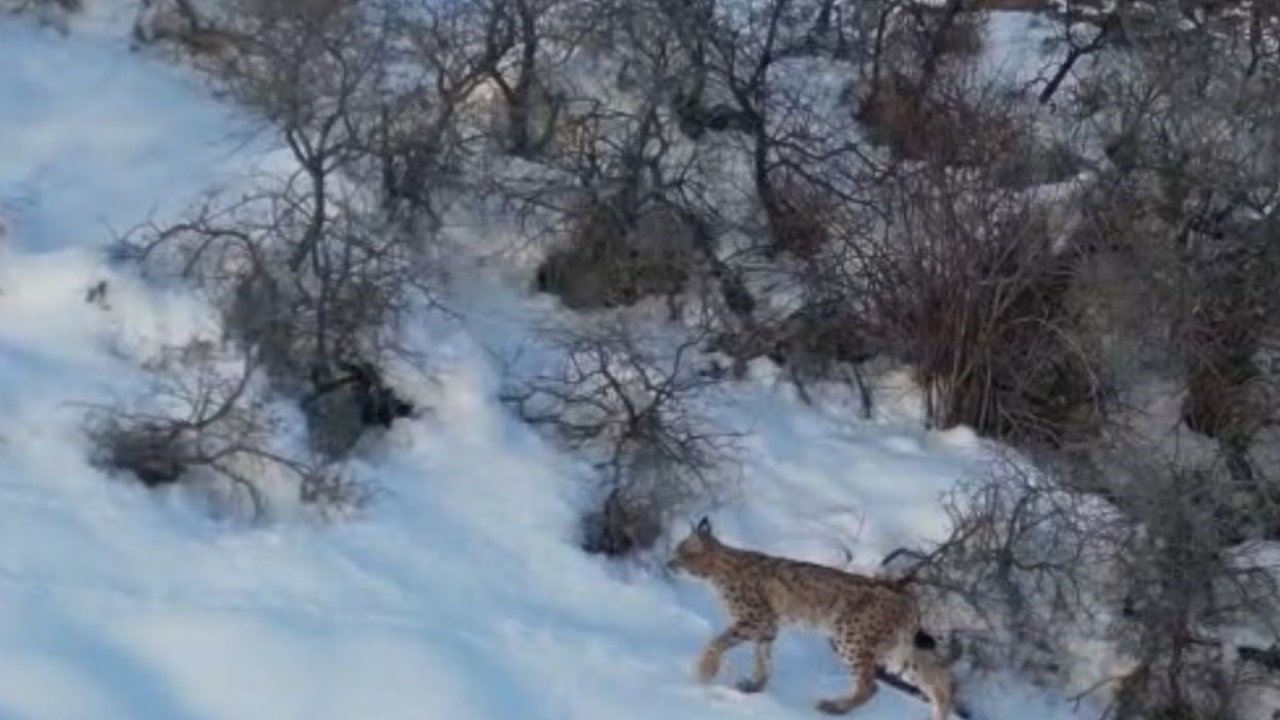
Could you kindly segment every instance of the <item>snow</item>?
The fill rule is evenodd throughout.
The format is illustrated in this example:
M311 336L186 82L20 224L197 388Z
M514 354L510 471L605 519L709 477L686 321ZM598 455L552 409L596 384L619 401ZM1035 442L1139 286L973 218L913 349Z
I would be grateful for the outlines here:
M127 48L130 2L96 2L65 38L24 18L0 17L0 215L8 237L0 267L0 468L0 719L95 718L181 719L516 718L556 720L652 718L811 718L817 697L842 690L846 675L819 637L785 634L778 645L776 684L756 697L692 682L694 655L723 620L706 588L641 567L621 566L582 554L574 545L583 469L497 403L500 366L490 350L520 344L519 325L550 309L513 291L459 297L468 322L425 317L415 341L430 349L437 381L414 389L430 399L431 415L398 425L356 469L382 492L361 517L330 525L299 518L258 526L217 519L196 499L178 492L154 493L90 467L80 425L83 402L136 397L143 385L135 363L167 345L215 331L209 308L181 289L149 287L104 258L114 231L179 211L211 184L228 181L270 157L259 144L244 144L249 121L208 96L183 70ZM761 377L742 385L722 411L746 425L741 484L711 516L728 540L814 560L871 570L887 549L935 537L945 529L936 497L984 457L985 447L969 431L925 432L904 374L884 375L889 402L876 419L856 422L846 399L810 409ZM966 678L961 694L989 720L1075 717L1064 701L1009 677ZM886 689L855 716L872 720L927 714L920 702ZM111 287L103 306L85 302L87 287L105 278ZM742 672L744 656L734 655L728 668Z
M1046 81L1054 69L1053 63L1057 59L1052 53L1046 53L1046 44L1054 38L1054 22L1040 13L1012 11L993 11L988 14L984 30L984 51L980 64L984 76L992 78L1003 84L1019 89L1028 87L1037 80Z

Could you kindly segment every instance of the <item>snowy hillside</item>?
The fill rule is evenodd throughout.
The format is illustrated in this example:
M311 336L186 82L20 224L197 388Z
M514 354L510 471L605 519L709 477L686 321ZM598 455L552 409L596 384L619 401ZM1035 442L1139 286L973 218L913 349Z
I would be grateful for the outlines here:
M165 345L216 332L210 309L190 291L142 284L129 269L110 266L104 250L113 235L147 219L172 217L211 185L242 178L273 162L272 149L244 116L209 96L189 73L127 47L132 4L94 2L65 37L24 17L0 16L0 219L5 231L0 286L0 544L0 720L134 718L142 720L427 719L627 720L631 718L811 718L816 698L845 686L846 674L821 638L793 632L779 641L776 685L760 696L698 686L691 675L695 654L724 620L707 589L678 578L585 555L575 544L581 467L511 415L498 399L499 367L492 349L519 345L524 323L553 311L493 275L466 277L453 301L463 316L424 316L413 341L429 355L435 382L404 374L432 411L396 427L358 469L379 494L356 519L324 524L299 514L256 526L214 519L199 500L179 492L152 492L92 468L80 425L84 403L136 396L145 389L136 364ZM946 529L937 497L985 458L983 444L965 430L925 432L909 385L892 373L880 379L904 388L869 421L851 421L852 412L803 405L763 367L727 393L723 411L744 431L741 481L712 516L730 540L769 551L868 570L891 548L936 537ZM964 676L960 695L982 720L1073 718L1072 705L1010 677ZM855 716L871 720L925 717L923 703L886 689ZM110 284L104 302L86 302L86 292L102 279Z

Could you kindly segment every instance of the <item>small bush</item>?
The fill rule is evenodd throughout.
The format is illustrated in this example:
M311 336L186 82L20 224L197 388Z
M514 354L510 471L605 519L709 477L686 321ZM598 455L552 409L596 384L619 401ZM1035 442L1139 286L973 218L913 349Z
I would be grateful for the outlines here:
M244 39L231 30L220 26L216 19L211 17L193 0L143 0L134 23L133 32L134 42L139 44L174 43L195 56L229 61Z
M1121 646L1133 659L1132 669L1119 682L1115 701L1119 714L1174 718L1239 718L1250 692L1228 644L1216 633L1237 624L1268 627L1280 606L1280 590L1274 568L1258 565L1239 552L1239 498L1228 475L1205 468L1174 465L1166 467L1128 463L1129 479L1117 493L1117 499L1139 531L1126 535L1117 549L1117 589L1123 592L1122 614L1111 629Z
M103 468L131 472L147 487L159 487L178 483L195 462L196 451L185 428L155 420L140 420L132 424L126 419L109 415L104 415L91 421L90 435L97 452L91 459L94 465Z
M1065 146L1044 141L1037 137L1030 120L1019 116L1023 111L1014 98L1007 97L992 88L971 88L959 83L955 86L936 86L924 94L906 75L891 73L882 78L878 86L872 88L858 109L857 117L867 128L872 141L885 146L898 158L944 166L987 168L1002 186L1024 188L1072 177L1080 167L1079 159Z
M783 176L772 179L768 196L764 198L764 208L768 221L771 243L767 254L787 253L802 259L813 259L826 246L829 239L827 228L832 214L830 198L819 189L781 173L774 174Z
M84 0L3 0L0 4L0 8L5 8L11 12L18 13L28 11L37 11L56 10L68 13L78 13L84 11Z
M844 241L849 255L859 260L848 274L843 293L858 310L868 336L883 341L889 354L916 367L926 398L929 421L940 428L964 424L993 437L1039 445L1062 446L1093 434L1106 408L1106 388L1096 369L1090 345L1066 299L1074 277L1076 257L1055 249L1055 227L1045 209L1024 196L1001 189L990 175L972 175L963 180L941 171L918 176L888 190L901 208L888 233L852 234Z
M612 201L591 202L573 215L567 242L553 249L537 271L536 284L538 291L556 295L570 308L581 310L627 306L651 296L673 296L681 292L690 278L694 262L692 230L677 214L663 210L646 210L634 216Z
M848 381L851 377L861 395L864 415L870 417L872 402L870 389L863 381L860 366L874 357L884 348L866 334L867 328L863 319L856 313L852 304L838 297L809 301L778 321L758 318L746 329L722 332L713 337L708 346L709 350L725 354L732 359L731 373L739 379L745 375L748 363L758 358L767 358L786 371L803 400L811 401L806 386L812 382L826 380Z
M910 573L936 604L950 610L966 633L956 634L969 662L994 667L1016 667L1044 679L1064 680L1073 672L1095 673L1099 658L1074 656L1072 643L1079 638L1105 641L1119 670L1085 691L1105 693L1108 717L1239 719L1260 687L1276 688L1279 678L1266 676L1266 651L1231 645L1234 628L1252 627L1276 634L1272 623L1280 598L1276 568L1238 542L1238 499L1227 473L1180 464L1155 464L1127 445L1111 445L1096 444L1091 460L1049 461L1046 454L1035 472L1023 460L1001 459L986 472L962 481L946 502L953 529L950 538L929 552L896 551L886 562L904 554L918 558Z
M233 505L249 504L251 518L261 518L267 510L267 499L271 494L266 477L291 478L299 501L316 505L324 512L344 512L362 506L368 496L361 484L327 463L294 457L275 448L281 421L253 385L258 372L255 363L246 359L236 369L219 359L211 343L193 342L185 347L168 349L145 366L155 384L142 411L106 406L93 406L86 417L86 431L93 449L91 463L106 470L129 475L151 488L190 484L209 484L230 489Z
M673 515L714 497L728 468L732 466L735 434L721 429L699 409L703 394L715 384L715 376L696 369L693 356L699 339L685 340L669 352L656 351L625 324L615 323L598 329L560 334L553 341L565 358L556 372L514 381L503 396L525 421L548 429L569 448L591 459L599 475L599 503L584 519L583 547L592 552L621 556L649 548Z
M122 257L139 260L147 271L178 274L207 291L222 312L225 338L249 349L276 390L303 403L316 451L334 460L354 446L364 431L413 414L412 404L395 394L382 379L378 366L398 350L395 335L410 305L427 294L423 284L429 269L414 249L374 217L334 200L317 235L298 189L287 185L226 203L212 199L197 207L184 221L168 227L142 226L120 242ZM293 268L290 257L302 245L316 254Z
M0 11L6 11L13 14L30 13L42 27L50 27L64 36L69 35L71 17L82 12L84 8L84 0L0 0Z
M964 652L974 664L995 667L1016 667L1045 679L1064 677L1071 649L1063 643L1091 629L1102 597L1100 580L1106 572L1121 519L1112 507L1097 497L1063 487L1054 475L1031 469L1024 461L1002 456L984 471L960 481L945 502L952 526L950 538L928 553L901 552L920 559L910 572L939 602L950 605L972 632L959 636Z
M618 487L608 492L598 510L590 510L584 515L581 527L581 546L588 553L619 557L643 551L653 546L661 536L664 529L663 518L667 511L653 505L654 497L647 497L645 492L627 492Z
M335 372L317 374L312 381L314 389L301 403L308 426L308 436L313 450L323 456L335 460L346 456L372 428L389 428L396 419L412 417L415 413L414 404L403 398L387 385L376 367L368 363L345 363Z
M983 51L986 44L985 39L986 14L972 10L967 10L958 14L947 28L938 42L938 47L941 54L966 59L979 57Z
M923 101L904 76L892 74L883 78L862 101L857 110L857 117L867 128L872 141L887 146L899 157L912 160L920 160L933 154L933 147L939 132L939 123L926 108L922 107Z

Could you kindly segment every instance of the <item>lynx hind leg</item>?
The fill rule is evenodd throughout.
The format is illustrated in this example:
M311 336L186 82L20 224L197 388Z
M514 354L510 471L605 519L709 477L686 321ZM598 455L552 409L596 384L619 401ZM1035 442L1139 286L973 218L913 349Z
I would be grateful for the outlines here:
M935 651L916 648L912 654L905 673L905 679L920 688L932 705L932 720L948 720L955 707L954 680L950 671Z
M842 659L850 666L853 677L853 688L850 694L840 697L821 700L817 707L822 712L834 715L843 715L865 703L876 693L877 688L875 675L877 660L874 650L875 644L872 639L855 629L838 634L833 640L833 646Z

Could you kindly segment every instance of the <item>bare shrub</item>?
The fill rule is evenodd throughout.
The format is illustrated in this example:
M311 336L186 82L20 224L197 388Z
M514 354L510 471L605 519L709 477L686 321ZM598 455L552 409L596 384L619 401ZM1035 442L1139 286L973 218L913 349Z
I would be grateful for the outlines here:
M980 56L985 47L985 32L986 14L966 2L966 7L956 15L953 21L941 29L937 44L939 53L960 58L971 59Z
M312 448L322 456L337 459L348 455L371 428L388 428L398 419L416 416L418 410L413 403L405 399L386 383L377 367L370 363L343 362L332 374L325 375L321 369L312 377L312 391L300 401L307 421Z
M41 26L51 27L64 36L69 34L71 17L82 12L84 8L84 0L0 0L0 11L6 11L12 14L32 14Z
M558 126L557 136L543 150L548 172L507 184L499 189L515 207L520 218L549 249L536 274L535 288L558 295L569 307L585 310L630 305L649 297L665 297L674 312L675 299L706 266L715 266L715 240L706 218L689 198L701 186L696 163L685 151L696 154L696 149L677 146L675 123L658 108L658 97L647 95L617 107L598 97L573 98Z
M1055 475L1031 468L1024 460L1000 456L985 470L961 481L944 502L953 527L949 538L927 553L901 549L885 559L887 564L900 555L916 558L908 574L930 591L936 602L952 606L960 632L954 638L961 651L978 667L1016 667L1044 679L1063 679L1070 670L1071 648L1063 643L1089 633L1104 614L1100 607L1116 535L1124 523L1115 509L1098 497L1064 487Z
M297 498L329 512L342 512L362 506L368 497L365 487L335 467L307 459L299 459L277 449L280 418L272 412L266 399L253 385L258 366L247 356L237 368L228 368L209 342L197 341L182 347L166 349L159 357L143 365L154 383L144 411L104 406L92 407L86 417L86 431L95 451L90 461L106 470L131 474L149 488L186 484L229 488L232 506L247 505L254 520L262 517L268 509L272 477L291 478Z
M241 36L225 27L209 8L192 0L142 0L132 31L134 42L138 44L175 43L197 57L210 58L222 63L233 61L242 41Z
M1131 376L1185 381L1182 426L1217 443L1216 457L1187 459L1177 447L1136 452L1129 446L1092 448L1104 460L1089 484L1110 496L1132 525L1117 543L1112 581L1121 599L1107 633L1131 661L1128 670L1108 680L1111 717L1250 718L1261 689L1277 687L1254 646L1233 644L1241 630L1274 643L1278 568L1256 552L1275 524L1277 493L1269 472L1255 462L1257 435L1270 422L1273 392L1260 359L1272 324L1267 277L1275 276L1270 244L1257 241L1271 221L1250 208L1252 191L1229 197L1220 187L1249 187L1252 158L1234 157L1256 141L1233 113L1249 112L1250 103L1236 100L1228 120L1210 102L1173 110L1164 94L1183 81L1179 70L1154 92L1140 79L1118 93L1143 93L1142 101L1126 108L1135 115L1112 159L1118 167L1083 199L1088 218L1084 241L1098 248L1117 276L1100 324L1108 329L1108 361L1128 362ZM1143 118L1153 104L1167 108L1157 118Z
M834 197L813 184L806 183L784 172L777 172L769 184L771 191L763 200L765 212L769 223L771 245L768 253L788 253L800 259L809 260L818 255L829 241L827 226L832 222Z
M84 10L84 0L5 0L3 6L11 12L17 13L34 10L43 10L47 8L54 8L69 13L77 13Z
M1135 336L1156 319L1155 345L1166 361L1152 366L1165 376L1179 380L1187 390L1182 416L1186 426L1216 441L1231 471L1241 483L1267 473L1256 466L1260 435L1275 423L1275 385L1263 362L1276 328L1276 226L1274 200L1277 64L1273 51L1276 29L1273 13L1249 10L1207 13L1193 26L1184 26L1177 14L1153 7L1131 17L1132 8L1115 8L1085 21L1097 29L1075 37L1069 21L1063 24L1069 51L1064 68L1083 52L1090 54L1085 91L1070 98L1085 121L1103 128L1109 165L1097 181L1099 188L1083 201L1094 242L1108 247L1135 265L1133 293L1159 297L1155 313L1125 330Z
M1242 512L1257 513L1258 509L1241 506L1253 493L1241 493L1221 469L1181 465L1164 466L1128 461L1126 481L1116 490L1116 498L1134 524L1117 547L1115 581L1123 596L1121 612L1110 631L1133 661L1130 671L1117 680L1113 709L1119 717L1140 713L1150 717L1187 718L1236 718L1253 702L1251 684L1261 678L1245 682L1249 669L1237 663L1229 629L1246 626L1273 639L1280 638L1274 618L1280 603L1280 587L1275 565L1261 565L1251 559L1251 544L1241 544Z
M863 378L861 365L876 356L881 349L868 336L865 321L848 302L837 294L825 300L815 298L779 318L757 317L750 327L742 330L718 332L709 342L708 350L723 353L732 359L731 373L739 379L745 375L748 363L758 358L767 358L783 369L803 401L813 402L808 387L811 383L828 380L851 383L859 394L864 418L870 418L873 408L872 390Z
M656 208L634 217L614 202L591 202L572 221L569 240L553 249L537 271L537 287L539 291L555 294L571 309L607 308L629 305L649 296L673 297L683 290L694 267L691 232L679 216Z
M927 109L921 107L922 102L916 95L916 91L904 76L889 73L872 86L867 96L859 105L858 118L867 126L872 140L891 148L898 157L909 159L921 159L931 155L933 146L937 143L938 123Z
M344 364L379 363L394 341L396 324L410 304L423 298L429 273L425 242L396 228L372 199L354 185L383 119L377 94L389 60L386 31L360 9L344 2L280 3L269 0L242 0L234 29L244 38L241 57L220 71L219 81L236 98L261 111L277 123L299 169L294 175L265 183L235 200L213 196L181 222L165 228L146 224L123 239L127 254L145 263L150 271L175 272L211 293L224 312L229 333L256 351L274 380L290 393L319 395Z
M891 355L916 367L926 392L929 421L944 428L961 423L998 438L1052 446L1078 441L1096 431L1107 397L1091 338L1082 331L1077 309L1067 302L1085 249L1066 242L1067 228L1054 199L1022 189L1030 179L1010 183L1025 167L1023 139L1030 123L1008 98L998 102L988 87L936 80L929 95L910 94L900 100L908 111L935 105L947 111L922 116L935 125L905 139L910 142L928 141L916 147L924 164L901 166L883 181L869 203L872 222L854 220L838 226L827 269L804 284L829 288L820 294L845 298L862 320L863 330Z
M437 228L465 146L481 140L460 130L462 109L476 88L505 56L485 43L487 4L460 1L362 3L351 0L231 0L224 10L228 31L237 38L236 57L213 74L219 87L236 100L260 112L277 127L302 171L297 181L309 194L305 208L311 222L289 261L294 272L306 261L312 248L323 241L329 201L350 182L374 197L364 198L370 209L376 201L386 220L413 236L428 235Z
M1058 446L1088 434L1104 408L1105 390L1085 338L1077 331L1075 318L1064 301L1073 279L1076 259L1071 250L1056 249L1055 227L1050 215L1031 198L1000 188L989 175L929 171L893 188L894 216L883 235L850 237L842 244L851 259L844 294L860 306L871 336L881 339L894 355L914 365L927 392L927 409L931 423L943 428L962 423L995 437Z
M974 9L987 10L1033 12L1046 12L1051 10L1055 7L1052 0L977 0L973 4Z
M3 0L0 4L0 8L12 13L34 12L43 14L53 12L71 14L82 12L84 8L84 0Z
M975 666L1019 668L1042 678L1062 681L1083 671L1098 676L1098 658L1075 655L1076 640L1105 642L1119 671L1103 676L1081 696L1105 690L1106 717L1235 718L1252 703L1260 686L1276 687L1277 678L1265 676L1265 650L1234 644L1240 628L1275 642L1280 632L1274 621L1280 597L1276 560L1240 535L1248 521L1250 493L1234 487L1222 467L1156 462L1126 444L1096 450L1092 462L1041 459L1041 468L1033 471L1025 461L1002 457L984 473L962 481L945 503L953 525L950 537L929 551L897 550L886 559L886 565L903 556L915 559L908 572L940 607L951 607L955 644Z
M526 422L551 430L567 446L591 459L600 475L600 508L588 514L584 526L583 548L608 555L625 555L649 548L673 515L714 497L733 458L735 434L721 429L701 408L702 396L717 380L697 368L695 354L699 338L684 339L669 351L655 350L627 324L615 323L595 329L556 334L551 343L564 355L557 371L515 381L502 396Z
M938 165L988 168L1002 184L1020 188L1065 179L1076 171L1076 159L1065 147L1041 140L1035 134L1031 120L1016 97L1009 97L994 87L975 86L967 80L945 82L937 81L927 90L902 73L888 73L867 92L857 111L858 118L867 128L872 140L889 148L897 158L927 162Z
M1275 278L1280 267L1280 255L1271 239L1277 224L1273 221L1221 224L1209 231L1218 235L1212 247L1190 242L1179 259L1189 268L1183 288L1190 296L1191 305L1179 333L1188 390L1182 416L1189 428L1217 440L1238 481L1257 482L1259 473L1251 457L1251 447L1264 428L1280 423L1275 407L1280 395L1273 376L1259 361L1266 348L1280 302L1276 298Z
M495 0L489 3L466 0L414 0L376 7L386 10L385 23L374 22L376 38L385 26L389 35L379 44L375 57L387 55L374 100L379 112L366 158L377 172L385 210L411 232L438 228L450 197L463 187L458 178L471 152L495 145L493 129L482 130L466 122L468 106L477 89L488 79L497 89L496 94L506 111L505 148L521 154L537 153L555 124L555 112L546 107L553 101L542 82L543 32L549 10L557 0Z
M351 400L349 412L361 418L370 414L369 397L389 391L379 378L353 384L335 381L353 376L343 368L375 367L399 347L395 334L409 308L429 295L423 281L430 275L413 247L375 218L334 197L327 204L333 214L324 217L320 240L306 249L310 262L293 270L291 262L301 242L308 245L313 220L306 208L308 194L288 184L221 205L216 198L197 207L185 221L165 227L148 224L135 229L120 242L120 253L141 263L147 271L164 275L176 274L203 289L222 310L227 336L252 349L279 390L299 398L325 398L319 404L331 406L338 396ZM410 413L407 401L394 397L390 414L345 430L316 424L317 448L328 453L342 447L351 447L364 429ZM332 419L341 415L308 414L308 420ZM357 389L357 394L333 394Z
M236 54L213 74L219 88L273 122L297 166L290 175L260 181L236 198L214 193L178 223L163 227L148 223L128 234L121 243L122 255L141 261L148 272L177 275L203 289L223 312L228 337L253 350L276 389L301 402L314 451L330 459L345 455L370 431L412 414L414 408L381 378L392 355L402 359L409 355L399 341L399 327L410 309L434 302L428 285L438 276L432 241L442 205L439 193L462 141L456 131L461 106L486 75L501 78L502 52L484 45L486 9L471 3L359 3L348 0L235 0L220 11L218 26L236 37ZM182 29L213 27L213 23L188 0L156 1Z

